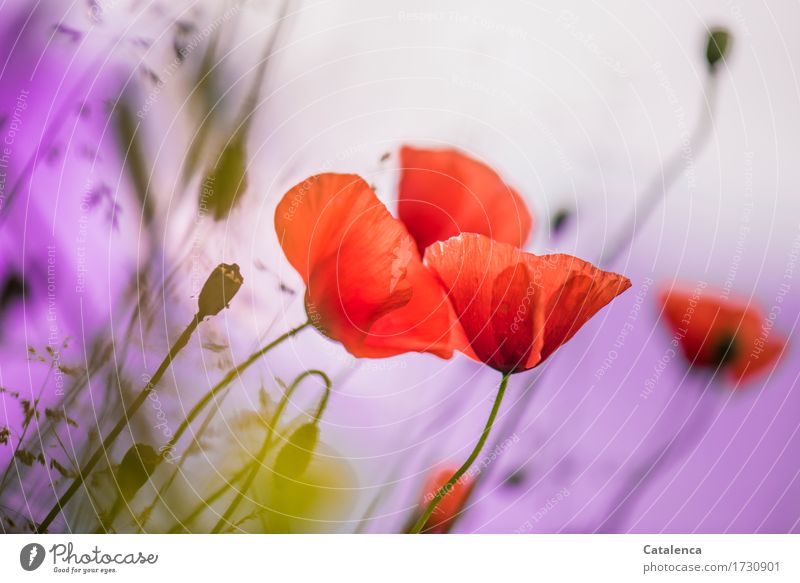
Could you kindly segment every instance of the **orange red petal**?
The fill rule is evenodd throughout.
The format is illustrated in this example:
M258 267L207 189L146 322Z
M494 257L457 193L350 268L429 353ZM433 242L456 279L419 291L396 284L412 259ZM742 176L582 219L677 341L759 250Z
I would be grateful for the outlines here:
M603 271L580 259L567 255L536 256L478 234L465 233L434 245L426 251L425 262L437 275L446 290L476 359L504 373L520 372L535 367L566 342L595 314L615 297L630 287L630 280L617 274Z
M734 299L726 299L721 296L710 295L707 289L663 289L660 295L664 316L674 333L686 358L695 365L716 368L726 371L733 380L744 380L774 364L783 351L786 341L766 325L766 321L759 308Z
M313 176L289 190L277 206L275 217L276 232L287 259L300 274L307 286L305 301L309 319L326 335L342 343L351 354L360 357L386 357L410 351L428 352L446 358L452 354L451 338L452 332L451 314L443 293L432 276L423 266L414 244L402 223L392 217L364 180L355 175L327 173Z
M439 503L423 528L423 532L435 534L442 534L448 532L454 521L462 510L465 502L469 495L474 483L471 477L465 473L444 496ZM455 466L443 468L432 474L426 484L420 506L424 509L440 489L446 485L450 478L458 468Z
M531 233L532 218L524 202L517 192L506 184L496 172L486 165L456 150L449 149L435 150L413 148L405 145L400 151L401 171L398 199L398 216L405 224L415 241L421 253L431 244L465 232L478 233L514 246L522 247Z

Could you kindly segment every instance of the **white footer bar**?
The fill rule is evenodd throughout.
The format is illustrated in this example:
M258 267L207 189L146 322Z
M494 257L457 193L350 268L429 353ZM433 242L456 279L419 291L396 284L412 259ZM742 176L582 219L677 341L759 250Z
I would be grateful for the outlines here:
M800 581L800 535L471 535L453 536L367 535L100 535L44 536L6 535L0 538L0 573L3 581L107 581L112 582L185 581L262 582L318 581L343 582L511 581L551 582L568 581L748 581L769 582Z

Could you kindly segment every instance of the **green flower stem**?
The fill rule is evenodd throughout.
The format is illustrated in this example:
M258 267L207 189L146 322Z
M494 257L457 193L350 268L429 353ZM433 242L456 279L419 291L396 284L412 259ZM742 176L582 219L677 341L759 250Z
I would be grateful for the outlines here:
M62 495L43 520L36 528L37 533L45 533L50 525L83 484L85 480L103 456L107 456L110 449L119 435L129 424L132 418L136 414L163 376L176 356L186 345L199 324L200 318L196 315L173 345L150 380L127 409L123 403L123 414L115 425L89 459L81 468L69 487Z
M206 416L193 437L193 443L188 446L169 478L162 483L158 488L151 502L143 511L139 513L138 517L134 516L137 526L136 533L142 533L153 511L159 500L163 499L164 493L168 490L183 467L189 455L194 444L199 444L202 436L205 432L216 414L225 398L231 393L226 392L216 400L217 407L207 412ZM237 478L232 479L234 482ZM174 514L173 517L177 518Z
M186 517L180 520L167 531L167 534L174 534L186 529L186 525L190 524L199 514L205 510L231 488L237 484L247 473L250 468L249 463L239 469L229 480L225 482L207 497L200 501Z
M185 432L215 397L224 389L228 388L231 383L239 377L241 373L274 348L286 340L294 336L311 324L309 320L288 331L249 356L247 359L231 370L210 390L196 403L183 420L171 439L162 449L162 461L165 453L173 450ZM149 517L150 513L164 493L173 482L182 467L185 458L182 458L175 470L164 484L159 489L150 505L140 515L144 517L140 526L143 529ZM194 436L194 441L199 440L200 432ZM205 422L201 430L208 426Z
M664 161L648 187L638 196L634 208L621 229L614 234L612 242L597 259L597 266L607 269L615 264L625 250L633 244L647 221L664 200L677 179L681 176L685 163L682 148L678 148L668 160ZM707 145L712 134L714 116L718 100L719 76L717 70L711 70L706 80L706 85L702 97L702 114L693 130L690 140L693 157L698 158ZM534 387L547 369L543 367L533 379L524 393L515 405L504 424L502 434L507 435L514 432L528 409L528 404L534 393ZM486 472L482 473L480 479L485 479L493 469L489 468ZM473 487L467 495L467 500L477 490Z
M312 369L304 372L297 377L287 389L275 412L267 429L267 434L258 453L250 465L250 472L243 485L237 492L236 496L230 504L211 532L216 533L220 532L225 525L229 523L230 519L252 484L272 443L274 431L276 425L291 396L304 379L310 376L319 376L325 384L325 391L321 402L314 419L316 423L328 401L332 384L329 378L324 372Z
M191 513L168 531L171 534L178 532L183 526L189 523L234 485L239 482L254 464L258 464L258 460L254 460L244 466L227 482L223 484L194 508ZM330 390L326 390L315 413L315 420L319 420L327 404L330 394ZM274 415L271 422L274 427L278 420ZM288 391L281 399L288 399L289 394Z
M604 249L598 261L598 266L606 268L614 264L624 251L630 247L655 211L663 202L674 184L683 173L686 162L683 148L679 147L672 156L662 163L652 182L637 199L631 212L622 228L618 231L610 245ZM689 139L691 150L690 155L694 158L699 157L712 135L714 110L717 102L718 76L717 71L712 69L707 78L705 90L702 94L702 113Z
M457 481L466 473L480 453L490 433L501 404L508 383L509 375L505 374L502 378L491 412L481 435L471 454L461 467L454 473L445 485L441 487L428 505L425 511L410 530L410 534L415 534L420 533L427 523L429 519L442 499L452 488Z
M176 524L170 531L170 533L175 532L183 525L191 521L201 512L209 506L243 477L250 472L252 465L257 463L258 457L252 461L246 464L228 481L224 483L208 497L202 500L185 519ZM296 387L294 383L291 387L286 387L281 383L285 390L284 394L279 402L277 407L268 423L268 440L272 433L272 429L277 423L282 412L285 408ZM271 443L268 441L267 447L262 446L262 451L266 453L265 449L268 450Z
M259 359L278 345L295 335L311 324L309 320L299 326L285 333L252 354L244 361L233 369L198 402L187 415L176 431L173 437L164 448L164 451L171 451L175 446L183 434L208 404L222 389L226 388L245 370Z

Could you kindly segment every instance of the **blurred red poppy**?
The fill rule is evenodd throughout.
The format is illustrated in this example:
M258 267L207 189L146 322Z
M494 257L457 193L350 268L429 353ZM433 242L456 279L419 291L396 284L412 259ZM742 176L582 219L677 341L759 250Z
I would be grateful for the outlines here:
M448 295L471 348L465 353L505 374L520 372L539 365L571 337L596 313L618 295L630 287L630 281L621 275L603 271L578 258L562 254L537 256L477 234L465 233L428 247L424 261L438 276Z
M451 355L452 312L437 281L423 265L413 241L401 222L392 217L364 180L355 175L325 173L310 177L287 192L278 205L275 216L275 229L285 254L307 285L305 298L306 310L312 323L327 336L342 343L356 357L387 357L411 351L428 352L448 359Z
M495 240L519 247L524 245L531 232L532 218L519 194L506 184L493 169L453 149L438 150L418 149L406 146L400 150L401 172L398 197L398 215L416 242L421 254L431 244L465 232L479 233Z
M785 340L773 332L759 309L734 300L703 295L702 290L689 291L685 289L664 289L660 295L664 316L674 333L683 353L694 365L724 369L735 380L743 380L775 363L783 351Z
M461 512L474 484L470 476L464 474L442 498L423 528L424 532L434 534L443 534L449 531L457 515ZM421 502L423 507L427 506L441 488L444 487L458 468L454 466L441 469L432 474L426 484Z

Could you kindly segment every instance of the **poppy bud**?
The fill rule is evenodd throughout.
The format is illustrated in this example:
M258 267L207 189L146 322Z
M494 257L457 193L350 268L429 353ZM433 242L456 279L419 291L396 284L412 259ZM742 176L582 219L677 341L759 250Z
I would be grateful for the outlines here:
M274 468L274 477L277 485L282 486L299 479L309 466L319 438L319 428L315 422L310 422L302 425L292 433L287 442L277 456Z
M461 511L467 499L474 484L473 478L466 473L448 489L424 527L425 532L435 534L443 534L448 532ZM424 507L432 500L440 489L445 486L457 468L448 466L432 474L425 487L421 502Z
M559 235L563 230L565 226L570 218L570 214L569 210L565 208L561 208L554 214L551 220L551 232L553 236Z
M718 62L723 60L730 48L731 38L729 31L723 28L715 28L710 30L707 38L706 59L712 72L715 71Z
M154 470L158 462L158 455L150 445L138 443L132 446L125 454L117 469L116 480L123 500L130 500L147 480Z
M238 292L244 281L237 264L229 264L221 263L212 271L201 290L198 302L198 319L201 320L206 317L216 315L224 308L228 307L229 303Z

